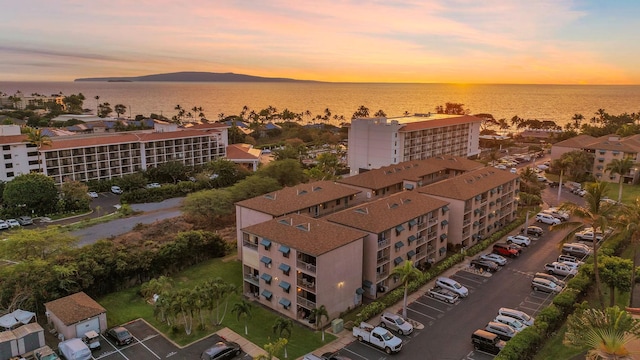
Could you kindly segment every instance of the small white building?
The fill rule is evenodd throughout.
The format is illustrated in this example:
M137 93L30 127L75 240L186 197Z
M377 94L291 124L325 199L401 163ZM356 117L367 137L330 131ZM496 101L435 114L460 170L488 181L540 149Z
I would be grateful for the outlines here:
M103 333L107 328L106 310L93 299L83 292L79 292L44 304L49 325L54 327L58 333L63 335L65 339L80 338L88 331L93 330L99 333Z

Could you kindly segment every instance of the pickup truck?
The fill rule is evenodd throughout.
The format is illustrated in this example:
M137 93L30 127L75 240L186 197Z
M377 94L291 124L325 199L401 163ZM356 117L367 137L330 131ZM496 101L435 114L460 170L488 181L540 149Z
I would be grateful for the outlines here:
M545 264L545 270L550 274L552 274L564 276L574 276L577 272L577 270L565 264L557 262L552 262L554 263L549 263Z
M594 233L592 229L585 229L585 230L575 233L575 236L577 240L582 241L593 241ZM603 235L600 231L595 233L596 241L600 241L603 239Z
M388 354L399 352L402 348L402 340L390 333L388 330L381 327L374 327L373 325L363 322L358 327L353 327L353 336L357 338L361 342L366 342L384 351Z
M436 286L428 290L427 295L435 299L447 302L452 304L459 300L459 295L451 291L438 286Z

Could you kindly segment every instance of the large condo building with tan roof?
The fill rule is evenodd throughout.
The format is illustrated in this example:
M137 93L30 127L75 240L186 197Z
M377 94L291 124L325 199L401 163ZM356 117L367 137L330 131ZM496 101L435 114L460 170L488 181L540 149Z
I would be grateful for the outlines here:
M479 136L481 119L473 116L464 115L433 114L432 113L390 118L363 118L353 119L349 128L348 141L348 160L352 175L365 171L406 161L417 160L444 155L467 157L479 154Z
M487 237L516 218L517 203L516 196L519 191L519 176L508 171L498 169L491 167L480 168L450 179L418 188L417 192L438 198L448 202L451 210L450 222L449 241L452 245L460 247L468 247L473 245L479 240Z

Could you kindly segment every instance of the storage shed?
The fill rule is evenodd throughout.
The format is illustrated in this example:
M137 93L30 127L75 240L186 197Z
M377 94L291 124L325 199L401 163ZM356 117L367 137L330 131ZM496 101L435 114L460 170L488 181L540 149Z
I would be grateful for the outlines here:
M6 360L19 355L17 343L17 339L12 331L5 331L0 333L0 360Z
M79 292L47 303L45 303L46 314L50 325L54 327L58 333L64 336L64 339L78 338L82 338L83 334L91 330L101 333L107 330L107 325L106 310L98 303L83 292Z
M44 329L37 323L29 323L31 324L24 325L12 331L17 340L18 351L21 355L32 351L45 345Z

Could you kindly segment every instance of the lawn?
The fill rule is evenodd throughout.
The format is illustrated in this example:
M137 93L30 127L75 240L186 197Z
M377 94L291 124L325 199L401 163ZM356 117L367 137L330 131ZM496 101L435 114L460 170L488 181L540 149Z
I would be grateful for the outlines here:
M178 344L184 346L199 339L207 336L223 327L228 327L240 335L244 335L244 321L237 321L235 314L230 311L234 303L241 301L241 295L232 295L229 299L227 312L222 322L222 326L216 327L210 324L205 330L199 330L194 327L192 335L187 336L182 327L178 332L157 320L153 313L153 306L147 303L138 293L140 286L110 294L97 301L106 309L109 326L113 326L125 323L138 318L143 318ZM219 277L241 288L242 282L242 265L238 260L224 261L220 259L214 259L199 264L173 276L175 288L191 288L209 279ZM256 303L252 303L252 318L247 322L249 333L246 338L260 347L267 343L274 341L278 337L272 331L272 325L279 316L274 312ZM298 358L335 339L332 334L325 333L325 344L321 339L321 333L294 323L294 328L287 347L289 358Z

